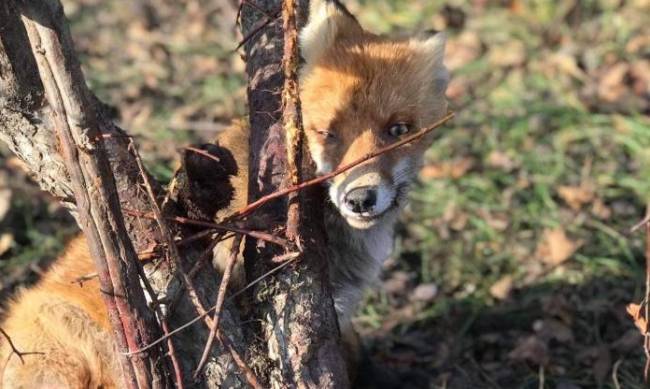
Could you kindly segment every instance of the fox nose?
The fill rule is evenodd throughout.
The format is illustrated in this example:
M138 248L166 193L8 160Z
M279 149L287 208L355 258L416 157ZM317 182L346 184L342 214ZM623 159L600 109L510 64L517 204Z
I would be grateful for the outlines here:
M355 213L362 213L371 211L375 207L377 200L377 193L376 188L367 186L353 189L346 194L344 200L345 204L349 210Z

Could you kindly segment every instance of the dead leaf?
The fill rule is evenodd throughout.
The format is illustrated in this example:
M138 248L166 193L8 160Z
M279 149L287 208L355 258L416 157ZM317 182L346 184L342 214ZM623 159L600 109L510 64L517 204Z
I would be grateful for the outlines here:
M481 41L479 36L476 32L470 31L465 31L455 38L449 40L445 52L445 65L452 71L466 65L480 56L481 52Z
M12 190L7 188L2 188L4 189L0 189L0 222L4 219L11 207Z
M408 273L403 271L396 271L391 274L390 278L383 282L383 286L385 291L390 294L398 294L403 293L406 289L410 280L410 277Z
M546 344L536 336L528 336L527 338L520 340L515 348L507 356L512 360L522 362L529 362L538 365L547 365L549 361L549 352Z
M597 198L593 201L593 203L591 211L595 216L601 219L606 220L610 218L612 213L611 209L605 205L603 201L601 199Z
M12 246L14 241L14 237L13 234L9 233L2 233L4 234L0 234L0 256L4 255Z
M646 333L648 328L648 324L646 318L644 318L641 312L641 307L639 304L631 303L626 306L627 312L633 319L636 326L642 334Z
M568 204L570 208L576 211L580 210L583 205L588 203L592 201L594 197L594 191L591 185L584 183L579 186L560 186L557 190L560 197Z
M433 283L426 283L417 286L411 295L411 299L415 301L429 302L433 300L436 296L438 291L437 285Z
M491 65L504 67L509 66L517 66L524 63L526 56L526 48L523 42L516 40L510 40L510 41L492 46L488 55L488 60Z
M422 169L420 176L423 179L433 179L448 178L457 179L465 175L474 165L474 160L470 158L462 158L462 159L450 162L443 162L436 164L429 164Z
M515 166L515 162L505 153L497 150L493 150L487 157L487 162L488 166L501 169L507 172L513 170Z
M497 299L502 300L508 297L513 286L513 279L511 275L506 275L493 284L489 289L490 295Z
M564 262L570 258L578 248L582 245L582 241L575 242L569 239L566 235L565 231L561 228L551 229L544 230L541 242L537 246L536 254L545 264L552 265L558 265Z
M540 337L545 340L555 340L560 343L572 343L574 339L573 333L570 327L561 321L556 319L549 318L541 320L537 320L533 325L533 328Z

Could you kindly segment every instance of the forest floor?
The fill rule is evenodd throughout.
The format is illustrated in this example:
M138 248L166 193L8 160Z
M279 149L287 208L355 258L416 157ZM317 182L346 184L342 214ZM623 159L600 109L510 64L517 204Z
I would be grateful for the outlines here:
M453 76L447 95L457 116L431 150L410 204L401 220L396 256L387 263L381 286L370 292L355 321L372 359L399 376L404 388L642 388L644 359L641 337L626 313L626 304L641 301L644 287L643 235L629 231L643 217L650 194L650 4L648 0L532 1L424 1L346 1L367 29L382 33L445 28L449 37L446 62ZM233 1L173 0L65 0L66 11L90 87L112 108L121 124L135 135L150 168L161 181L169 180L182 144L207 141L245 111L245 83L243 63L235 48L241 38L236 31L237 4ZM20 164L0 147L0 286L3 298L19 284L33 282L76 230L68 214L21 173Z

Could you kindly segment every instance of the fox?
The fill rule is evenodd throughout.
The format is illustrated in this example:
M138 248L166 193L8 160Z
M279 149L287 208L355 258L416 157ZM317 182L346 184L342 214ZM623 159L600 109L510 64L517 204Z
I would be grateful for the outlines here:
M312 0L308 20L300 32L299 41L303 62L299 78L306 146L314 162L316 175L325 174L369 154L441 119L448 111L445 95L449 74L444 64L445 34L441 33L396 37L378 35L365 30L356 18L338 0ZM7 305L5 317L0 325L10 337L17 350L35 352L20 359L13 353L8 341L0 344L0 388L116 388L120 384L115 345L112 340L107 311L103 304L98 279L75 282L94 271L94 264L83 236L76 236L38 283L17 293ZM328 198L325 208L329 278L343 344L353 345L359 342L352 324L352 317L366 289L377 282L383 263L393 254L396 223L424 160L424 154L434 141L434 134L428 134L420 140L380 155L334 177L325 183ZM219 146L231 151L238 167L237 174L229 178L234 191L231 202L222 214L241 208L247 204L248 141L250 128L240 122L220 134L215 141ZM224 243L216 249L216 267L223 267L229 252Z

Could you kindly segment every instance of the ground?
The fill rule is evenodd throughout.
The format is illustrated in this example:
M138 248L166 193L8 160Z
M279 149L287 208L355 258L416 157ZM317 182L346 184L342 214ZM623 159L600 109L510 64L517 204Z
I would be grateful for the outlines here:
M402 219L395 257L388 262L381 286L369 294L355 321L372 358L398 374L404 387L459 388L644 388L642 340L625 312L625 304L642 299L644 284L643 236L629 229L643 217L650 194L650 7L648 0L532 1L346 1L367 28L383 33L445 28L449 37L447 61L453 77L447 94L457 117L431 149L420 182ZM170 1L66 0L66 11L90 87L115 110L117 119L136 136L150 167L162 181L170 178L180 144L208 139L245 110L243 65L237 50L236 3L201 0ZM34 187L5 149L0 149L0 262L2 298L18 284L33 281L76 229L64 210Z

